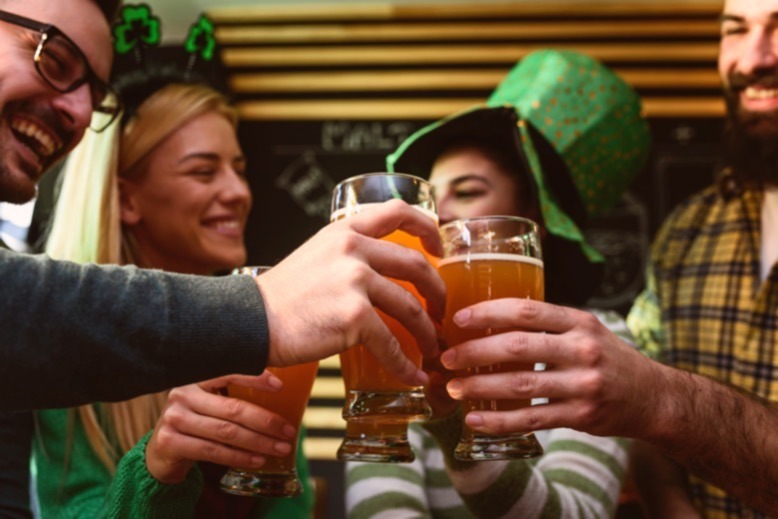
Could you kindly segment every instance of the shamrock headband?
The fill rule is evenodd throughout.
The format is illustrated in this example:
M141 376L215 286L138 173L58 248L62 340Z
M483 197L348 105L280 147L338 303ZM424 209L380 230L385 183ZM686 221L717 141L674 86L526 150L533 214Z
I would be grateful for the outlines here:
M122 100L124 107L123 123L133 116L138 106L155 91L172 82L206 84L228 96L228 89L217 49L213 22L202 13L191 26L183 46L169 47L161 46L161 21L146 3L124 5L113 27L114 44L116 55L112 76L112 80Z

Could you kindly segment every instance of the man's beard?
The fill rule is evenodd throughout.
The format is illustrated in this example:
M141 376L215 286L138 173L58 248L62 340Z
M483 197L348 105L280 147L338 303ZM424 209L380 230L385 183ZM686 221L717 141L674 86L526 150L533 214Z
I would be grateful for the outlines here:
M746 187L761 189L766 186L778 186L778 110L763 112L754 112L743 109L740 104L740 94L748 85L758 85L768 88L778 88L778 76L773 75L775 71L770 71L770 75L755 77L746 77L736 73L729 76L729 84L725 89L725 98L727 105L727 123L725 128L724 159L736 178Z

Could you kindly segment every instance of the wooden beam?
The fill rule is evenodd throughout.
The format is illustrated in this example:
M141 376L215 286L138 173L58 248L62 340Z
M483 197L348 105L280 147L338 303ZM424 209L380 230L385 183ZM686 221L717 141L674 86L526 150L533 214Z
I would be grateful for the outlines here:
M505 44L449 45L417 45L401 46L389 45L357 47L344 46L324 47L311 46L287 48L227 48L222 51L223 61L227 67L365 66L378 65L406 65L507 63L512 64L530 52L546 48L566 49L583 53L604 61L636 62L657 61L672 62L701 61L715 63L718 53L718 43L625 43L621 44L599 43L571 44L550 42L539 45Z
M345 422L342 416L342 407L337 407L308 406L304 415L303 422L308 429L322 429L345 430Z
M337 452L342 440L341 438L332 438L310 437L310 436L303 439L303 447L307 458L310 460L335 461Z
M266 26L219 26L216 31L217 39L222 46L261 44L369 42L470 40L474 41L502 39L527 40L559 40L605 38L677 38L680 33L686 37L705 36L718 40L719 23L715 20L648 20L622 21L618 23L603 21L579 22L488 22L474 23L452 22L413 24L360 24L356 25L340 24Z
M383 3L363 4L355 2L336 4L312 4L215 7L207 11L208 16L218 24L231 23L268 23L331 20L335 19L347 21L373 20L426 19L432 18L449 19L520 17L546 17L550 16L581 17L669 16L717 16L722 11L722 3L718 1L685 3L661 2L579 2L546 0L542 2L464 4L451 1L426 4L402 4Z
M345 399L345 392L342 378L338 376L333 377L327 376L317 376L314 382L311 394L312 398Z
M510 67L472 70L454 69L419 70L405 69L374 71L334 72L305 72L234 74L229 78L232 92L241 94L262 93L367 92L382 91L449 91L482 89L491 90L509 73ZM616 68L615 71L636 88L665 88L673 90L715 88L720 87L720 79L713 67L709 70L625 69Z
M427 120L438 119L483 103L484 99L474 98L420 99L410 99L312 100L291 100L248 101L237 104L243 120L331 120L342 119L365 120ZM644 110L648 118L687 117L718 118L725 114L724 101L718 96L713 97L675 98L643 98ZM334 394L334 386L330 385L328 391Z

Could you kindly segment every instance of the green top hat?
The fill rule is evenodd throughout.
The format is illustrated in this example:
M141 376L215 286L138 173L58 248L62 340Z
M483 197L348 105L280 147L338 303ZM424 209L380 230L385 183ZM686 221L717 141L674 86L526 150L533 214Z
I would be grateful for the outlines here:
M518 63L494 91L485 104L430 124L411 135L387 159L388 171L402 171L427 177L434 161L449 143L469 135L514 148L531 173L535 183L545 227L552 234L579 244L587 259L593 262L603 262L602 255L586 243L578 224L571 216L575 208L582 208L586 216L598 216L615 204L644 163L649 147L649 128L641 112L640 100L634 90L614 73L593 58L569 51L540 50L529 54ZM538 132L550 145L566 167L572 189L552 189L532 136L533 131Z

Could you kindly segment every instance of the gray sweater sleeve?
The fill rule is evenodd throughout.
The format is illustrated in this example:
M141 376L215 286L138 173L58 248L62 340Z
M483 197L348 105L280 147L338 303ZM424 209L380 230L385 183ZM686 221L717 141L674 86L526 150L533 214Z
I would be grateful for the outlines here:
M139 395L231 373L259 374L264 368L268 357L269 337L262 296L250 276L202 277L172 274L129 267L82 265L0 250L0 385L0 410L73 406L92 401L120 401Z

